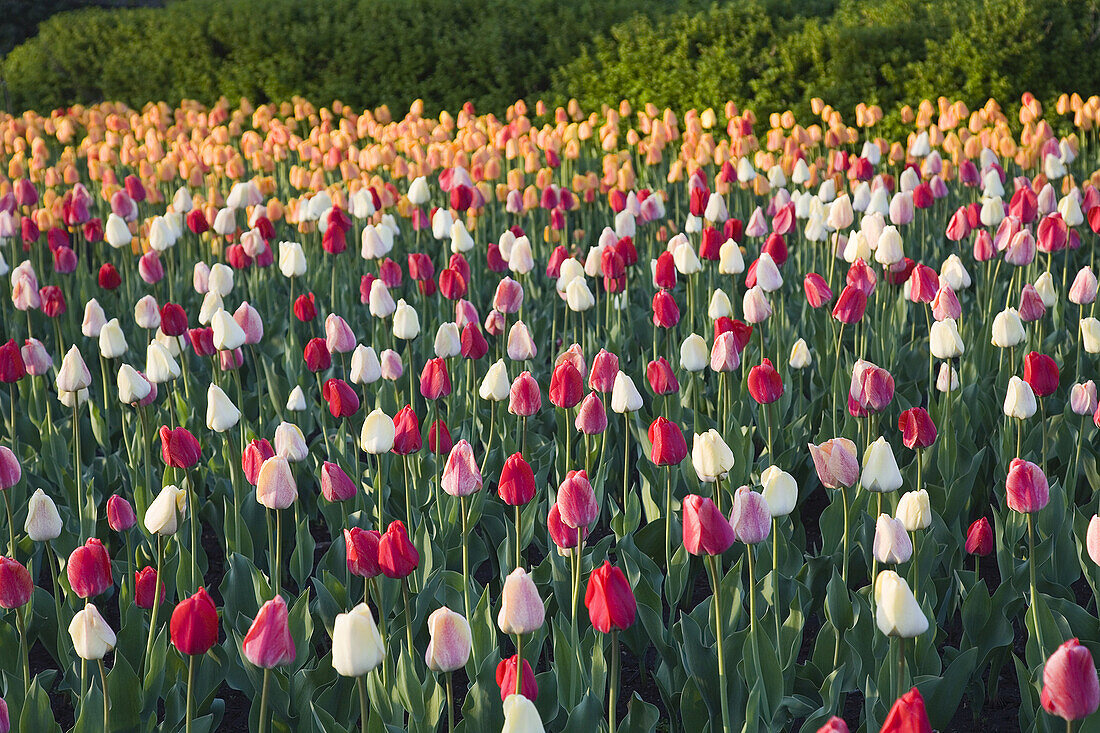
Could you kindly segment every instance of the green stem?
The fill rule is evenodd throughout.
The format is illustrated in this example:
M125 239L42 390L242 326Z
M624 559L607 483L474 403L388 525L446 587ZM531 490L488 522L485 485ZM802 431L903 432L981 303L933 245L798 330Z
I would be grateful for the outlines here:
M360 716L361 714L360 727L361 733L366 733L367 729L368 707L366 688L365 681L363 676L358 676L357 682L360 704Z
M412 635L412 618L409 593L409 586L407 578L402 581L402 591L406 621L406 638L408 651L411 655L413 650Z
M264 672L261 699L260 703L259 722L258 729L259 733L265 733L267 726L267 702L271 670L266 668Z
M110 712L109 693L107 681L107 676L102 658L99 658L98 664L103 691L103 729L105 733L109 733L110 729Z
M282 545L281 530L281 513L278 509L274 510L275 518L275 540L274 579L273 578L275 596L278 596L280 592L281 580L281 549Z
M515 546L515 567L517 568L521 567L521 508L518 504L514 506L514 519L516 543Z
M901 697L903 685L905 665L905 654L904 649L905 645L905 641L904 637L898 637L898 671L896 683L895 700Z
M516 670L514 694L521 694L521 687L523 675L522 637L522 634L515 634L516 658Z
M1036 602L1036 574L1034 528L1034 517L1033 513L1027 513L1027 520L1029 549L1029 556L1028 560L1029 568L1029 578L1030 602L1037 643L1040 656L1043 656L1043 649L1042 636L1037 613Z
M619 683L620 669L620 647L617 628L612 627L611 631L612 643L612 656L609 683L609 699L608 703L609 733L616 733L616 724L617 702Z
M154 589L153 602L146 648L144 657L146 669L148 669L149 659L151 654L160 602L159 587L161 580L163 552L163 539L161 535L157 533L156 566L156 585Z
M193 712L193 686L195 659L195 655L189 655L188 660L188 676L187 687L186 710L186 722L185 726L187 733L190 733L192 728Z
M446 688L448 711L448 729L450 733L454 733L455 727L454 702L452 678L452 672L446 673Z
M713 591L713 601L715 609L715 626L714 631L718 662L719 690L721 705L723 732L727 733L731 731L729 707L727 690L724 648L724 635L722 627L721 598L720 587L721 575L719 567L721 560L719 556L706 556L707 566L711 576L711 583Z
M16 610L16 623L19 636L23 671L24 689L24 696L29 689L30 681L29 658L29 645L27 640L25 610L26 606Z
M468 524L466 496L460 496L460 506L462 529L461 539L462 545L463 591L463 595L466 618L470 619L469 581ZM450 679L448 674L448 684Z
M14 559L16 543L15 538L15 528L12 510L8 491L3 491L4 501L7 514L7 519L9 531L9 549L8 556Z

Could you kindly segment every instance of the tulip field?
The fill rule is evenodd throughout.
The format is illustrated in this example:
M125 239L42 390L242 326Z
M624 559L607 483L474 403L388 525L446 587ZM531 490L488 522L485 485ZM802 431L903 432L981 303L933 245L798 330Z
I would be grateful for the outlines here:
M1063 97L1047 108L1028 95L975 109L943 98L901 110L901 133L872 105L844 114L815 99L813 120L724 106L683 113L623 103L598 110L514 103L502 117L465 108L431 117L418 101L402 116L335 103L92 105L0 118L0 731L531 732L1100 731L1100 610L1097 253L1100 224L1100 98Z

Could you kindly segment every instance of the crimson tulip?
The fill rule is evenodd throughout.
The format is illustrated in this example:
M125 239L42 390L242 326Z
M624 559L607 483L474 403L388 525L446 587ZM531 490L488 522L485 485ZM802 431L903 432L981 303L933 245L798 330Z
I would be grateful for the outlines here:
M511 506L517 506L526 504L532 500L535 494L536 488L533 471L520 452L511 455L504 463L498 484L498 493L503 502Z
M648 436L652 447L650 455L651 461L658 466L670 466L679 464L687 455L687 448L685 439L679 426L662 416L655 419L648 429Z
M609 633L612 629L625 630L634 623L637 606L634 595L625 575L621 569L613 566L606 559L603 565L593 570L589 578L585 596L585 602L593 627L602 633Z
M502 701L511 695L516 693L516 686L517 664L518 654L500 661L496 669L496 681L501 693ZM533 701L537 700L538 686L530 663L525 658L522 662L522 679L520 683L520 694Z
M182 654L197 656L205 654L217 641L219 630L219 624L216 606L205 589L200 587L198 591L190 597L180 602L173 611L170 622L170 635L172 642Z
M387 578L398 579L405 578L417 568L419 563L419 554L408 536L404 523L396 519L389 526L386 532L380 537L378 549L378 560L381 571Z
M364 530L358 527L343 530L345 543L346 563L349 570L352 574L365 578L373 578L381 573L381 567L379 563L379 549L381 534L375 530Z
M112 575L110 559L106 550L98 538L89 538L85 544L74 549L69 557L66 572L72 591L81 598L87 599L104 592L112 586Z

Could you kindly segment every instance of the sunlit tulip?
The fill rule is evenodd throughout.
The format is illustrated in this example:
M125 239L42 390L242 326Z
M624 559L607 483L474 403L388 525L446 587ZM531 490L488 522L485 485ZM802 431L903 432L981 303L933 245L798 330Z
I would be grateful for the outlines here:
M1100 684L1095 663L1089 650L1074 638L1063 643L1046 661L1043 672L1043 686L1041 694L1041 704L1047 712L1068 721L1079 720L1095 713L1100 705Z
M543 626L545 614L545 608L534 582L523 568L516 568L506 577L502 593L501 607L497 619L498 626L502 633L510 635L532 633Z
M874 594L876 610L876 623L880 631L885 635L911 639L926 632L929 625L928 620L905 580L893 571L885 570L880 572L875 581Z
M870 445L864 453L863 470L861 477L861 485L869 491L882 492L891 492L900 489L904 483L897 463L890 445L884 437L880 437Z
M208 429L218 432L225 432L237 425L241 417L241 412L232 402L222 389L215 384L211 384L208 389L206 421Z
M268 669L292 663L296 655L295 645L291 635L289 624L289 611L285 601L280 594L263 604L243 640L241 648L242 654L251 664L264 669Z
M748 544L754 544L764 541L770 533L770 527L771 513L764 497L760 494L742 485L735 493L733 506L730 516L730 523L736 535L738 541Z
M425 655L425 665L434 672L448 673L461 668L467 663L472 649L472 636L469 623L463 616L444 606L434 611L428 618L428 626L430 639Z
M143 524L149 533L164 536L170 536L176 533L180 514L184 512L187 504L187 493L173 484L162 488L160 492L147 509L143 519Z
M24 530L33 542L47 542L57 538L61 532L63 524L55 503L41 488L37 488L28 501L27 508L27 515L24 525Z
M694 435L691 456L693 466L700 481L712 483L727 476L734 464L734 456L731 450L716 430L712 429L704 433Z
M264 462L257 477L256 500L266 508L276 510L285 509L291 506L297 498L298 494L296 481L289 463L286 458L277 455Z
M889 564L897 564L907 562L913 554L913 546L905 527L901 521L891 517L887 514L880 514L877 521L873 544L873 554L878 563Z
M338 674L348 677L359 677L371 671L380 665L385 655L384 645L368 604L360 603L349 612L337 614L333 625L332 638L332 666Z
M68 627L74 650L78 657L87 661L101 660L105 655L114 649L116 642L116 636L94 604L89 603L74 615Z
M809 448L817 474L823 485L829 488L849 487L855 483L859 475L859 468L854 442L845 438L833 438L819 445L809 444Z
M789 514L794 510L798 497L798 488L797 483L792 475L775 466L770 466L760 474L760 481L762 488L762 494L773 519Z

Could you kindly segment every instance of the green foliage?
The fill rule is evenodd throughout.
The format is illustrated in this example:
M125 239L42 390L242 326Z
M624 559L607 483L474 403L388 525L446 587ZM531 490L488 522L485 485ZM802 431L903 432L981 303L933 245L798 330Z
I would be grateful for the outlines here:
M456 109L468 100L480 107L501 110L512 102L549 89L551 70L573 58L579 46L639 12L663 16L677 9L702 7L698 0L657 0L640 9L630 0L607 0L596 5L583 0L237 0L180 0L160 9L86 10L58 14L41 24L38 36L11 51L3 65L14 107L50 108L72 103L116 99L136 106L153 99L175 102L187 97L210 103L224 95L231 98L244 95L257 102L284 100L296 94L327 101L336 98L358 106L390 105L403 110L413 98L423 98L430 110Z
M415 98L424 99L430 111L455 110L466 101L498 112L517 99L542 97L559 103L575 96L587 110L623 98L681 109L719 105L729 98L763 113L791 108L806 120L811 98L820 97L848 114L859 101L881 104L888 115L899 106L942 95L979 106L992 96L1011 104L1026 90L1049 102L1061 91L1095 92L1100 85L1100 0L802 0L749 0L705 6L703 0L659 0L640 4L624 0L308 0L179 0L159 9L88 9L58 14L42 23L37 37L13 49L2 64L14 108L44 108L113 98L137 106L151 100L197 99L209 103L224 95L262 102L302 95L321 103L337 98L361 108L387 104L399 111ZM79 6L80 0L33 4L36 22L48 11ZM103 0L101 4L131 4L130 0Z

